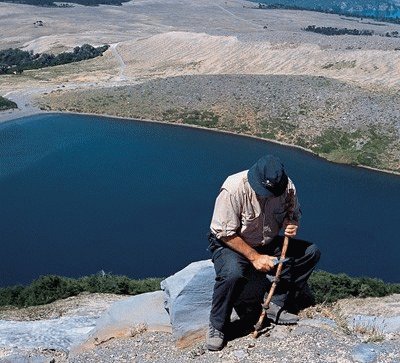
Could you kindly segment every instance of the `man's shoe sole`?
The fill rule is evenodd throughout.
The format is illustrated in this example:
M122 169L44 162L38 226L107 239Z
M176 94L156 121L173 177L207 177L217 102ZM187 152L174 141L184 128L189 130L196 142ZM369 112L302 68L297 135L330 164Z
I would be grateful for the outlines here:
M280 321L276 322L274 319L270 319L274 324L279 325L295 325L298 323L298 319L297 321Z
M207 349L210 351L219 351L223 349L224 345L220 346L217 347L217 346L208 345L207 343Z
M263 304L262 306L263 308L266 312L266 317L275 324L278 325L294 325L298 323L299 319L300 318L296 315L288 312L278 305L273 302L271 302L267 305Z
M294 325L298 323L299 319L286 320L279 318L278 320L276 316L270 315L267 312L267 318L273 322L274 324L279 325Z

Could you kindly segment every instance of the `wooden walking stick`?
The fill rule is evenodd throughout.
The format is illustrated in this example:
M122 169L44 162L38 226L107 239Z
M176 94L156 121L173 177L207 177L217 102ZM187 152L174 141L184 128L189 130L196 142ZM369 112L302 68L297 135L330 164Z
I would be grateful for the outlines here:
M279 280L281 273L282 269L289 243L289 237L285 236L284 239L282 250L275 276L269 292L262 305L262 311L258 320L255 326L255 329L253 333L253 337L257 338L259 334L261 329L270 303L273 296ZM293 220L294 206L294 190L289 188L287 199L286 198L287 212L286 217L289 221Z

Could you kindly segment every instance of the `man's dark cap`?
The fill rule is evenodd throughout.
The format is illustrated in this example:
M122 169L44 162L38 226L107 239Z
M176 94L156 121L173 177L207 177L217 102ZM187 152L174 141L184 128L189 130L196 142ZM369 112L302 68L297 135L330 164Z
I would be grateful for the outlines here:
M259 159L248 171L248 181L251 187L256 193L258 195L262 197L280 196L285 192L288 182L288 178L285 172L284 167L279 158L272 155L266 155Z

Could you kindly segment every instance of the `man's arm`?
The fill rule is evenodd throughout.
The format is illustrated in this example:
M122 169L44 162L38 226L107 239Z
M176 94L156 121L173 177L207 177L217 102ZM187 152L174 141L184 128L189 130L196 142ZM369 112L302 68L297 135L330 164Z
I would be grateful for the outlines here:
M228 247L241 254L252 263L255 269L259 271L266 272L271 271L274 267L274 257L267 255L260 254L254 249L245 242L241 237L237 235L231 236L222 238L223 241Z

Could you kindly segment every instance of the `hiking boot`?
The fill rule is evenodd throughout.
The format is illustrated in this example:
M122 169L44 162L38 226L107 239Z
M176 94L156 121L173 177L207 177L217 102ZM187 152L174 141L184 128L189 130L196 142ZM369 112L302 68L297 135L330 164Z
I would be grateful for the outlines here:
M271 302L269 305L268 309L266 309L266 314L268 319L269 319L274 323L278 325L292 325L297 323L299 319L300 318L296 315L292 314L288 312L281 307Z
M209 323L209 329L208 329L206 341L207 349L211 351L216 351L221 350L224 346L225 342L225 338L224 333L220 331L213 327L211 323Z

